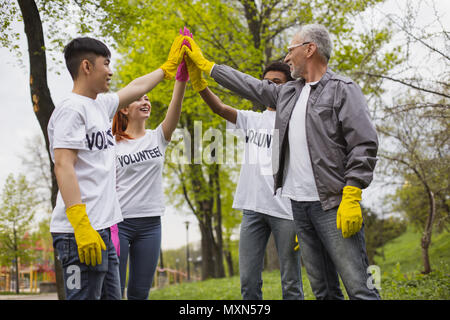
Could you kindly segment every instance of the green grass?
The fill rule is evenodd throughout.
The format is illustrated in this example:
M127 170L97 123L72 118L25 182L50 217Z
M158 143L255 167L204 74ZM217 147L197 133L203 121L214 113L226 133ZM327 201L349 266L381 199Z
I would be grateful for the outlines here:
M450 301L450 234L447 232L439 234L434 234L430 250L431 264L433 271L430 275L423 275L419 272L423 269L420 244L421 234L408 229L403 235L387 244L384 248L384 258L377 257L376 262L382 271L380 293L383 299L392 300L436 300L441 299ZM150 300L176 300L180 299L193 300L241 300L239 276L235 276L230 278L212 279L205 281L172 285L159 289L151 289ZM278 300L282 298L279 270L270 272L263 272L263 298L267 300ZM315 299L303 267L302 274L305 299L309 300ZM344 294L347 298L344 287L341 283Z
M376 257L375 260L378 265L382 267L382 272L390 272L397 269L397 264L400 264L401 268L401 272L407 273L412 272L419 272L423 270L422 252L420 244L421 238L421 234L414 231L410 228L402 235L386 244L383 249L384 257ZM440 234L433 233L432 238L432 243L429 249L430 261L432 269L433 269L442 262L445 263L450 264L450 232L443 232Z
M9 291L2 291L1 290L0 295L8 296L6 295L36 295L36 293L22 292L22 291L18 294L14 291L15 292Z
M195 300L241 300L239 275L220 279L211 279L204 281L178 284L169 286L159 289L152 289L150 295L150 299L155 300L176 300L180 299ZM278 270L269 272L263 272L263 298L269 300L278 300L282 299L281 293L280 272ZM309 283L305 290L305 297L309 299L314 299ZM302 269L303 284L307 280L304 269Z

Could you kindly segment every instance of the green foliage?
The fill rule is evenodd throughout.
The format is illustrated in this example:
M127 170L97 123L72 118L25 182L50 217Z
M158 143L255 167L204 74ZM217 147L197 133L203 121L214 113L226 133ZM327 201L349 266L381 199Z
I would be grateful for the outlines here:
M365 233L366 249L370 265L374 263L375 256L382 255L380 248L393 239L399 236L406 231L407 226L405 221L392 217L385 219L381 219L371 210L367 208L362 208L362 210L364 221L364 229Z
M2 193L2 203L0 209L0 264L5 265L10 265L13 259L20 258L21 262L23 263L32 259L34 253L31 249L31 244L30 237L25 237L26 233L30 231L32 225L37 203L37 197L33 189L28 183L24 175L19 175L16 179L11 173L7 178Z
M31 235L31 240L33 247L38 247L43 249L36 251L35 258L32 263L36 265L37 264L50 266L54 266L53 241L52 236L50 232L50 222L51 218L47 217L39 221L37 228Z
M429 205L427 196L423 184L418 180L417 176L410 174L405 174L406 181L404 185L396 190L395 194L390 197L395 211L403 213L410 223L418 230L423 230L429 214ZM437 191L435 195L436 210L435 223L437 232L442 232L445 228L448 232L448 226L450 222L450 213L449 208L450 206L448 178L448 172L438 172L433 175L435 179L431 182L434 186L433 189ZM437 169L437 166L432 166L427 169L431 171Z
M400 58L401 48L400 46L388 49L385 49L386 44L390 43L392 38L392 32L389 24L383 28L360 32L356 32L352 29L348 34L338 35L330 62L331 67L355 80L361 87L364 94L369 95L381 96L384 90L381 86L382 79L369 76L372 74L386 74L403 60Z
M382 291L381 289L382 298L388 300L450 300L450 266L448 263L440 262L436 267L436 271L426 275L416 273L404 274L401 270L400 264L398 263L395 270L393 270L392 274L385 274L382 276L381 283Z
M53 62L49 66L49 70L58 74L63 60L62 51L63 46L70 40L71 33L79 30L82 34L91 33L98 28L98 20L102 15L103 11L99 7L103 1L83 0L72 1L70 0L34 0L39 11L40 17L44 31L45 41L45 49L47 58ZM0 43L4 47L9 49L15 55L20 66L24 67L23 58L23 51L27 49L19 46L20 40L24 37L23 33L16 32L18 23L22 23L23 18L17 1L13 0L5 0L0 2Z
M404 105L384 109L386 114L383 124L376 126L384 140L379 153L380 157L385 160L383 167L385 175L391 177L400 177L403 182L393 195L385 197L394 211L404 214L410 224L420 231L424 231L422 242L416 242L427 252L432 236L432 231L440 232L444 229L448 230L448 224L450 220L449 197L449 166L450 154L448 146L449 134L449 126L448 121L449 109L444 107L443 103L434 104L424 103L419 100L422 94L418 93L403 100L397 99ZM423 259L424 271L428 271L430 267L429 260Z
M15 1L7 0L0 2L0 42L3 47L9 47L13 46L16 50L17 46L14 42L20 38L20 34L14 31L12 24L14 21L18 19L19 15L19 9Z
M164 250L163 253L164 267L166 268L180 270L185 273L187 269L186 250L186 246L183 246L177 249ZM191 275L198 277L200 277L200 273L196 272L193 262L197 261L201 256L201 251L197 243L190 243L189 246L190 268Z

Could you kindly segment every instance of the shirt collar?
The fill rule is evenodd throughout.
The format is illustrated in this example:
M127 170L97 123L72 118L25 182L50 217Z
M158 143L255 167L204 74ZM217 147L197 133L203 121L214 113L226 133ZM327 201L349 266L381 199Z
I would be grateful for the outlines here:
M332 76L334 73L328 66L327 69L325 73L319 81L312 85L311 86L312 88L316 88L319 84L324 85L325 85Z

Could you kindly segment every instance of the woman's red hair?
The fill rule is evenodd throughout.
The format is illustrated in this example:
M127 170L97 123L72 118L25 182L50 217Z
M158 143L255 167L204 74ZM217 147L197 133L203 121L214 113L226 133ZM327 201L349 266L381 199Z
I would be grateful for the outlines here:
M115 135L116 142L119 142L125 139L133 139L127 134L125 132L127 128L128 123L128 119L126 115L119 110L118 110L115 115L113 119L112 127L112 131L113 135Z

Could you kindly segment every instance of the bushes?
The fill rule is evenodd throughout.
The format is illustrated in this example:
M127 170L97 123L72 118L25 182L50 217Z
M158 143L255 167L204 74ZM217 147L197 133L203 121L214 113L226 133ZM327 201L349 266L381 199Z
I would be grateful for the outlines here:
M430 274L424 275L420 273L402 273L400 265L399 263L391 274L385 274L382 276L381 285L382 289L380 291L383 299L390 300L450 300L450 265L444 262L440 262Z

